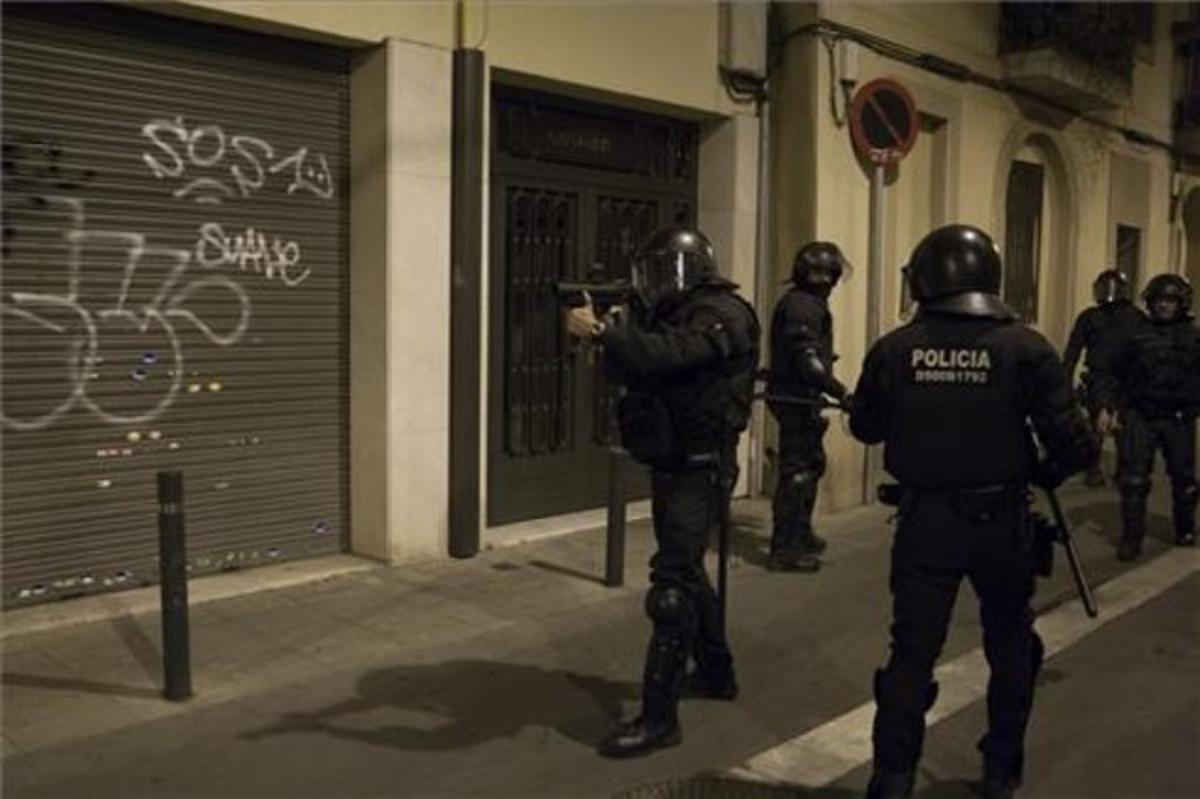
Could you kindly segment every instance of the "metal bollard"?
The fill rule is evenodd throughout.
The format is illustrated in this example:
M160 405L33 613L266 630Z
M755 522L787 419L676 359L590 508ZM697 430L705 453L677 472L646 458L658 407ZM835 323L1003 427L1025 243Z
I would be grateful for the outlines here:
M192 696L190 667L187 584L183 482L181 471L161 471L157 474L159 510L159 555L163 657L165 686L164 697L173 701L182 701Z
M623 478L623 468L624 451L618 447L608 447L608 498L606 532L606 546L605 585L609 587L618 587L624 584L624 564L626 532L625 502Z

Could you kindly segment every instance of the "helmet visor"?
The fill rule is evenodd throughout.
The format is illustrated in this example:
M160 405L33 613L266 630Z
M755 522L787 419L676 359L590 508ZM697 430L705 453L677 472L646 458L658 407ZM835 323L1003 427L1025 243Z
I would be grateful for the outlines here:
M1148 304L1151 315L1154 320L1162 322L1169 322L1174 321L1181 316L1183 304L1180 296L1174 293L1163 293L1152 298Z
M667 297L683 292L686 286L686 257L684 253L673 252L647 254L638 258L632 264L631 275L633 287L648 306L652 306Z

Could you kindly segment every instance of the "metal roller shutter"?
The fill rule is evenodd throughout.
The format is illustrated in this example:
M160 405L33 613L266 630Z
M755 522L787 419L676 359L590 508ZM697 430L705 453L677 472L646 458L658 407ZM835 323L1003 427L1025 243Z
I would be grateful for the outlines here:
M157 578L156 471L176 467L184 472L189 559L194 574L342 551L347 537L346 171L347 63L341 51L113 7L3 5L3 262L0 309L4 606L11 607L59 597L153 583Z

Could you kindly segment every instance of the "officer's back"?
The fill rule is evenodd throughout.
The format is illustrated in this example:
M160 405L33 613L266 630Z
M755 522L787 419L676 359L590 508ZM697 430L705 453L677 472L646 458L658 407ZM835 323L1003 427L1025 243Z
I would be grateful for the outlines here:
M905 272L920 311L913 322L881 339L868 353L852 404L850 424L855 436L866 443L885 443L885 467L902 483L890 578L893 608L891 657L875 677L874 761L868 799L897 799L911 795L924 734L924 717L938 697L932 673L943 646L961 579L969 578L979 599L984 648L991 671L988 688L988 730L978 746L983 754L983 795L989 799L1010 798L1022 779L1025 733L1043 648L1032 626L1033 575L1026 507L1028 481L1050 486L1090 463L1098 447L1072 397L1067 376L1053 348L1041 335L1018 324L999 297L1002 264L991 238L978 229L954 224L929 233L915 249ZM1026 426L1031 421L1049 457L1039 462Z
M1041 334L1018 323L994 293L953 291L960 276L952 272L937 278L939 292L951 292L947 300L924 302L913 321L883 337L868 355L854 401L850 424L854 436L867 443L885 442L885 468L905 486L951 488L1028 482L1032 477L1035 464L1025 421L1031 419L1039 437L1056 463L1077 468L1079 457L1095 447L1078 410L1054 348Z
M1062 372L1055 351L1040 334L1008 319L920 311L912 322L882 338L864 369L878 375L855 396L857 412L851 417L852 432L866 442L886 441L885 468L903 484L915 487L960 487L1025 482L1031 477L1026 417L1068 412L1073 406L1064 380L1052 380L1051 370ZM868 400L878 399L884 394L883 407L865 413ZM1039 425L1045 435L1053 425Z

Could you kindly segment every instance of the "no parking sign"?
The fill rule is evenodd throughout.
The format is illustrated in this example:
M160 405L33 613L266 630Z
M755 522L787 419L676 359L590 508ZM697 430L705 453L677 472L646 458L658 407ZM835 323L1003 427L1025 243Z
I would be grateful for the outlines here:
M877 165L889 165L899 162L910 150L915 142L919 129L919 121L915 103L910 93L897 81L887 78L879 78L865 84L855 93L850 110L850 130L855 149L863 158Z

